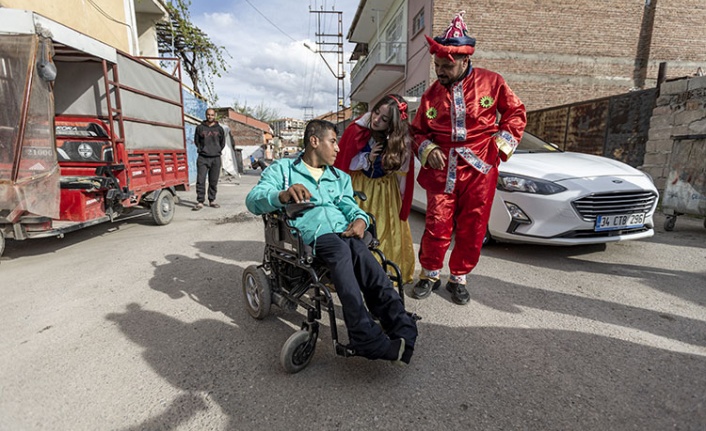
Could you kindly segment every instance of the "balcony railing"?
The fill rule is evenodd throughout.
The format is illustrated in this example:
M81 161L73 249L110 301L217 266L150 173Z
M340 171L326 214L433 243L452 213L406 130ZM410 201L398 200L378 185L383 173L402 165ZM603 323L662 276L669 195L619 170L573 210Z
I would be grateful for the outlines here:
M361 83L371 72L376 65L384 64L387 65L405 65L407 56L406 52L407 44L404 42L377 42L366 57L358 61L351 71L351 83L352 91L356 89Z

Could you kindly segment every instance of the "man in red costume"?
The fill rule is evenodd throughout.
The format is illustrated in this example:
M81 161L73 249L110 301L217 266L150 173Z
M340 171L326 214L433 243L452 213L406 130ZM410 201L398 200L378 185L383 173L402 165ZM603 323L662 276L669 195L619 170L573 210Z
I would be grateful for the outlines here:
M512 154L522 136L526 123L526 115L524 105L498 73L472 66L470 58L474 51L475 39L468 36L461 11L454 19L444 35L432 39L426 36L433 59L437 79L423 95L411 129L414 140L413 150L421 162L422 167L417 180L427 193L427 208L425 228L420 247L419 258L422 269L418 283L413 288L412 297L419 299L425 298L440 286L440 274L453 234L455 234L455 244L449 260L450 277L446 287L455 303L463 305L468 303L470 295L466 287L466 277L477 264L493 201L500 161L506 161Z

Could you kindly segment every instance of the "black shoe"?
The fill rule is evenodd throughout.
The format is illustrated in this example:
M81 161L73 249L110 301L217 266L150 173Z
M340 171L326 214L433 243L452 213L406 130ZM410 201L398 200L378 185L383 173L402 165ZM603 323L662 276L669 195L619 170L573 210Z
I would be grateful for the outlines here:
M446 285L446 289L451 293L451 297L454 303L461 305L464 305L468 303L470 299L470 295L465 285L449 281Z
M395 339L390 341L389 347L387 351L381 359L392 361L392 362L401 361L405 348L405 340L400 338L401 339Z
M417 284L413 288L412 293L412 297L416 299L423 299L429 296L433 290L437 290L440 286L440 280L435 281L432 285L432 280L426 279L420 279Z
M413 347L405 343L404 350L404 351L399 361L398 360L395 364L400 366L404 366L409 364L411 360L411 358L413 354Z

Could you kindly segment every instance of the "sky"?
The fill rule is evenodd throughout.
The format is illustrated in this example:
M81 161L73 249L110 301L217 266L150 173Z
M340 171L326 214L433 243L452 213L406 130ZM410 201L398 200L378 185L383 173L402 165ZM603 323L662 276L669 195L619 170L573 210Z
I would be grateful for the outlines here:
M352 66L349 62L354 45L347 42L346 38L360 0L192 0L190 8L191 22L207 34L213 43L224 47L227 52L225 57L230 69L220 77L213 78L218 107L232 106L235 101L252 107L263 106L277 112L281 118L303 119L335 111L338 98L337 88L338 80L336 76L338 61L336 54L322 54L311 51L304 44L316 49L316 33L338 34L338 14L314 14L310 10L342 11L344 47L343 61L346 74L344 81L345 106L349 106L350 70ZM326 41L335 41L336 37L325 37Z

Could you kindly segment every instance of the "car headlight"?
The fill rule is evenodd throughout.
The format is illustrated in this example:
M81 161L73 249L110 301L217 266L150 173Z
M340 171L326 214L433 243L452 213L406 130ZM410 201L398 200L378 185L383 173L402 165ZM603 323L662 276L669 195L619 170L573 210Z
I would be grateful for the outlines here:
M500 173L498 178L497 185L497 189L509 192L518 192L548 195L558 193L567 190L566 188L553 182L530 177L528 177L512 174Z

